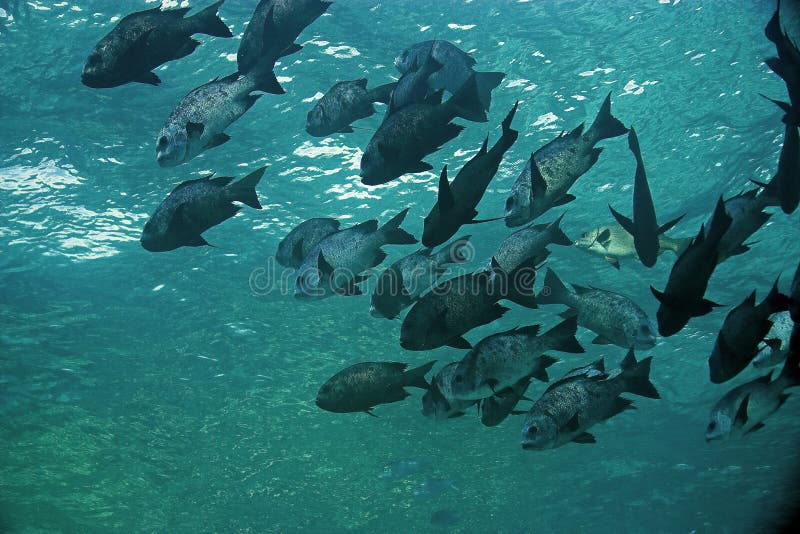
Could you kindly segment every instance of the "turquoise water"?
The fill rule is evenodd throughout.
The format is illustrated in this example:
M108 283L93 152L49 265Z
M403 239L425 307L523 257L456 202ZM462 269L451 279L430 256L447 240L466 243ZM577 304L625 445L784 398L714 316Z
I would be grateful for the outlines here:
M774 174L783 137L779 111L756 93L785 98L785 87L762 61L775 51L762 32L774 8L772 2L616 0L515 2L339 0L299 38L304 48L276 68L286 95L266 95L228 131L233 140L177 168L159 168L155 161L155 136L173 106L190 89L234 70L237 40L206 37L193 55L158 69L164 85L92 90L79 83L85 56L121 15L156 4L140 1L32 1L26 16L4 23L0 47L4 75L0 116L0 532L404 532L433 530L432 514L457 532L749 532L774 523L797 501L798 398L791 398L763 429L737 442L707 444L703 437L709 409L725 391L762 373L751 368L727 385L709 384L706 360L728 308L694 320L677 336L661 340L653 350L652 378L663 399L636 399L637 408L593 429L597 445L570 444L545 453L520 449L521 417L485 429L473 414L439 424L421 416L420 389L404 402L377 407L376 415L323 413L312 402L321 383L345 366L364 360L454 361L464 352L447 347L424 353L403 351L398 344L400 322L371 318L368 296L302 303L288 291L255 289L250 281L267 267L280 239L301 220L329 215L349 224L411 208L405 227L420 238L423 218L433 203L441 164L456 170L475 153L487 132L494 143L503 117L516 99L521 101L514 125L521 132L479 208L481 217L501 216L509 188L532 151L593 115L609 90L615 115L637 129L660 221L687 212L674 235L694 236L721 192L729 196ZM372 86L392 81L394 55L413 42L435 38L451 40L475 56L480 70L501 70L508 75L495 91L488 124L469 123L460 137L429 158L435 172L405 177L386 186L367 189L357 178L360 153L384 112L359 122L355 133L318 139L303 132L306 112L336 80L368 77ZM143 223L175 184L210 172L241 177L265 163L270 166L258 189L264 211L248 209L204 235L216 248L184 248L161 254L147 253L138 242ZM764 296L778 274L786 286L797 263L797 217L778 213L755 235L753 251L720 265L706 295L720 303L737 304L754 288ZM576 183L562 228L572 238L611 220L606 204L629 214L634 163L623 137L604 141L601 161ZM627 261L620 271L574 247L555 247L549 263L565 281L614 289L633 296L653 318L657 305L647 286L664 287L673 258L668 252L652 270ZM557 323L557 307L515 308L499 321L466 334L471 341L516 325ZM604 355L613 369L625 351L589 343L595 334L579 331L585 355L564 355L551 377ZM472 227L476 267L484 265L508 230L499 222ZM228 0L220 12L236 36L240 35L256 1ZM419 468L403 478L383 477L386 465L402 459L420 460ZM390 261L413 250L393 245ZM536 381L527 395L536 397L545 389ZM543 215L546 223L564 209Z

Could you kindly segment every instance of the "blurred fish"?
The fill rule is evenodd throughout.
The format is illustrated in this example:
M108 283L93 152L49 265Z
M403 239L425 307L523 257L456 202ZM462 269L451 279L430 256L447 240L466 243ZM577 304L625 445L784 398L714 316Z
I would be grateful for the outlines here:
M142 247L151 252L160 252L172 250L182 246L203 246L208 244L201 234L210 228L234 216L241 208L234 201L243 203L256 209L262 209L255 188L263 175L266 167L262 167L246 176L237 182L231 183L234 177L224 177L212 178L213 175L198 179L186 181L176 186L146 222L140 240Z
M494 256L500 266L505 270L509 271L514 269L528 258L535 257L541 262L549 255L548 244L568 246L573 243L559 227L564 215L563 213L559 218L550 223L537 225L531 224L511 234L500 244Z
M298 271L294 295L298 299L320 299L336 295L358 295L362 293L357 284L369 278L363 272L382 263L387 254L380 248L387 244L413 244L418 241L410 234L399 227L408 212L407 207L379 229L377 220L373 219L334 233L322 239L307 255Z
M573 317L564 321L544 334L539 335L540 325L532 325L490 335L479 342L473 348L459 363L453 377L453 395L460 399L479 399L488 397L510 387L525 377L532 377L545 382L550 381L546 369L558 360L543 353L552 350L573 353L584 353L583 349L575 337L577 326L577 319Z
M402 323L400 337L400 345L407 350L429 350L446 345L458 348L471 348L470 343L461 336L475 327L489 323L501 317L509 309L498 304L498 300L507 299L526 307L535 308L536 304L533 291L533 283L535 279L535 265L527 262L508 274L493 263L493 269L474 273L463 274L439 283L413 305Z
M764 368L774 366L780 364L785 360L788 353L789 342L794 324L788 311L778 313L771 317L772 325L764 340L757 355L753 360L753 366L757 368Z
M661 250L659 236L667 231L680 221L683 215L660 226L657 221L654 205L645 170L638 139L635 130L631 127L628 134L629 148L634 155L637 163L633 195L633 216L632 220L617 212L609 204L609 209L618 222L627 232L633 236L634 246L638 257L644 266L653 267Z
M490 427L499 425L503 421L511 414L521 415L526 412L519 412L515 410L519 401L524 397L525 393L531 382L531 377L529 376L521 379L510 387L479 401L479 411L481 423L485 426Z
M461 516L458 512L451 510L436 510L431 515L430 523L434 526L442 528L448 528L456 525L461 522Z
M616 137L627 133L627 128L611 114L610 92L603 103L591 127L585 133L583 123L570 132L559 136L532 154L525 167L514 183L506 203L505 213L507 226L512 227L519 226L534 219L554 206L563 205L575 199L568 191L575 181L595 164L602 150L594 147L600 140Z
M470 236L464 236L436 252L429 248L425 248L401 258L381 273L371 298L371 307L370 312L373 316L394 319L398 317L401 311L412 304L422 292L434 285L447 269L447 265L457 263L463 263L469 259L465 249L468 244Z
M715 383L722 383L736 376L749 365L758 353L759 345L765 338L773 324L768 318L775 313L788 310L788 297L780 293L776 281L767 297L757 306L755 302L756 296L755 290L739 305L732 309L728 314L717 337L714 347L708 361L711 381Z
M410 104L418 104L423 102L428 94L428 79L430 75L442 68L442 64L435 60L432 56L428 56L415 58L413 66L402 74L391 94L387 115L392 113Z
M279 243L275 257L279 264L286 267L299 268L310 251L324 238L338 231L340 224L338 220L331 218L312 218L301 223L290 231Z
M454 235L462 225L482 222L475 219L477 215L476 209L491 181L494 177L505 153L515 143L519 133L510 127L519 102L516 102L502 123L502 136L491 149L487 151L488 135L479 152L468 161L458 173L452 183L448 182L446 165L443 169L439 181L438 199L425 219L422 240L425 246L432 247L444 243Z
M394 461L386 465L380 475L380 478L397 479L405 478L422 470L430 466L431 462L427 459L410 458Z
M710 313L718 304L704 298L710 278L718 263L720 242L724 234L730 228L732 220L725 210L721 196L716 206L708 234L705 231L705 224L701 228L699 234L673 265L665 290L661 292L651 286L651 291L660 304L657 314L659 333L666 338L680 331L692 317L698 317Z
M471 56L452 43L442 40L433 40L417 43L402 51L395 60L394 65L399 72L404 73L412 69L417 64L421 64L428 55L444 66L428 78L428 86L431 91L446 90L452 94L456 93L463 85L471 75L475 75L480 102L483 110L488 111L490 106L491 98L491 91L501 83L506 74L499 72L476 72L471 68L477 63Z
M456 488L452 482L452 481L445 479L429 479L424 482L416 489L414 491L414 496L418 499L425 500L438 497L447 492Z
M595 443L595 437L586 431L594 424L608 419L627 409L632 409L632 401L619 396L626 392L650 398L661 398L649 379L651 356L637 363L632 348L621 363L621 373L611 378L576 378L562 383L546 392L532 407L526 417L522 432L522 449L544 449L555 448L571 441L578 443Z
M452 393L453 377L457 366L457 362L451 362L440 369L431 381L431 385L427 392L423 395L422 402L422 412L424 416L433 418L438 421L450 418L459 417L465 415L465 410L478 402L474 400L459 400L454 397Z
M487 122L486 114L481 110L474 77L470 77L458 92L445 102L441 104L441 91L429 96L424 103L408 105L386 116L384 120L365 148L360 164L362 181L366 185L377 185L386 183L407 173L417 173L431 170L433 166L421 160L427 155L436 151L447 142L455 138L465 127L450 122L457 117L477 122Z
M562 318L577 314L578 324L596 333L593 344L612 344L625 348L649 349L656 345L656 328L642 308L631 299L618 293L595 288L587 288L573 284L574 291L570 291L558 277L551 268L545 276L544 285L537 298L540 304L565 304L571 309L561 314Z
M94 88L107 88L135 82L158 85L162 82L151 70L169 61L182 58L192 53L201 43L191 37L195 32L220 37L232 37L230 30L216 13L225 0L220 0L190 17L184 18L190 7L162 11L161 6L148 10L132 13L122 18L112 30L98 42L88 57L82 72L81 80L84 85Z
M407 370L408 364L396 362L365 362L356 364L341 370L323 384L316 397L316 405L324 410L338 413L365 412L372 416L372 410L376 405L402 401L410 395L404 387L415 387L428 390L429 385L424 376L431 369L435 362L432 361L419 367Z
M620 260L627 258L638 258L635 248L633 236L620 226L615 225L602 226L584 233L574 242L575 246L601 256L615 268L620 269ZM691 242L693 238L673 238L663 235L659 235L659 255L668 249L679 256Z
M731 257L747 252L752 244L744 243L769 220L771 214L763 211L765 207L778 205L779 201L766 189L760 192L754 189L734 196L724 201L725 212L731 219L730 225L721 237L718 247L719 256L717 263L721 263ZM706 237L715 232L713 217L706 223L705 232Z
M387 84L368 90L366 77L356 80L339 82L332 86L326 94L317 102L312 110L308 113L305 128L310 135L317 136L328 136L337 132L346 133L354 132L350 125L357 120L371 116L375 113L374 102L380 102L388 104L396 83Z

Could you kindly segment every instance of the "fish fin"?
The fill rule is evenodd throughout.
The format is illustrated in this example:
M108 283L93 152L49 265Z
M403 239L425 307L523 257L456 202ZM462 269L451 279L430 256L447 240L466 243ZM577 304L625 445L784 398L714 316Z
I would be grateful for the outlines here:
M380 102L385 104L389 104L391 99L391 95L397 84L397 81L392 83L386 84L376 87L369 92L370 99L374 102Z
M135 83L136 82L153 85L153 86L157 86L161 84L161 80L156 74L151 71L146 72L141 74L134 79Z
M607 345L612 344L614 343L601 335L597 335L592 341L591 343L597 345Z
M692 311L692 317L698 317L703 316L711 312L715 307L719 307L723 305L714 302L708 299L703 298L701 301Z
M584 294L593 290L592 288L583 286L576 284L572 284L575 293L579 295Z
M598 234L595 240L602 246L607 249L610 242L610 238L611 234L610 229L607 228Z
M372 408L368 408L370 409L364 410L364 414L365 413L373 417L377 418L379 417L372 412Z
M348 125L344 127L337 132L341 133L353 133L354 131L352 127Z
M477 155L484 155L487 153L488 149L487 150L488 144L488 134L487 134L480 149L479 150Z
M614 217L621 226L631 235L635 235L635 226L633 221L629 218L616 211L610 204L609 209Z
M509 273L507 274L503 273L509 282L506 293L503 298L506 298L522 306L532 309L538 309L534 287L534 283L536 278L536 269L538 266L538 260L535 256L527 259ZM494 265L499 266L493 257Z
M421 388L422 389L429 389L430 385L426 379L425 376L432 368L436 362L435 360L423 365L407 371L404 374L404 386Z
M302 253L303 247L303 238L300 238L293 248L291 256L294 263L299 265L303 265L302 264L305 258Z
M592 444L597 442L595 436L587 432L583 432L571 440L575 443L586 444Z
M216 147L226 143L231 139L230 136L224 133L219 133L211 137L204 147L204 149L208 149Z
M505 77L505 73L499 72L476 72L475 74L478 97L484 110L488 112L491 101L491 91L500 84Z
M203 9L191 17L187 19L192 25L193 33L201 33L218 37L232 37L232 33L228 27L219 17L217 12L220 6L223 4L224 0L221 0Z
M611 93L610 91L604 100L598 113L587 134L591 133L596 141L604 139L616 137L627 133L628 129L617 119L611 113Z
M676 225L683 218L685 214L684 214L660 226L657 231L658 235L663 234L668 231Z
M438 197L439 208L443 211L448 211L452 209L455 204L455 200L448 180L447 169L447 164L442 169L439 180Z
M570 316L554 327L546 332L543 336L553 341L551 349L569 353L585 353L584 349L580 344L575 336L577 331L577 314L571 314ZM559 360L552 359L551 364Z
M539 167L534 158L534 154L531 154L530 160L531 164L531 186L532 188L531 193L532 197L545 196L547 189L547 184L542 175Z
M661 397L649 378L652 357L648 357L638 362L636 361L633 349L630 349L621 364L622 371L620 375L625 380L625 389L630 393L641 396L656 399Z
M549 268L545 276L543 287L538 296L539 303L546 304L562 304L568 301L570 294L570 292L552 269Z
M579 414L576 412L564 426L563 429L569 432L574 432L580 429L581 425L579 419Z
M561 312L557 315L563 319L577 318L578 316L578 312L571 308L569 308Z
M448 419L458 418L463 416L467 414L466 413L462 411L458 411L453 413L448 416Z
M460 336L449 339L446 345L454 348L463 349L471 349L472 345L464 338L461 336Z
M393 217L383 226L379 230L383 234L386 244L415 244L419 241L412 235L399 227L405 218L410 208L406 208Z
M622 397L616 397L613 402L613 404L610 413L604 419L609 419L614 416L626 410L632 410L637 408L633 404L632 400Z
M778 407L782 406L791 395L792 394L786 393L782 393L778 395Z
M618 258L608 256L604 256L604 259L615 268L619 270L620 268L620 263L618 259Z
M563 195L558 199L554 202L553 207L563 206L564 205L575 200L577 198L573 195L568 193Z
M480 224L488 222L491 222L504 219L506 217L494 217L496 218L480 219L472 219L463 223L464 224ZM475 212L475 215L477 215L477 212Z
M749 434L758 430L764 427L766 425L762 422L759 422L743 434L745 435Z
M293 54L298 52L302 50L303 46L296 43L293 43L290 45L285 49L281 52L279 57L285 57Z
M381 249L378 249L375 254L372 261L372 265L369 267L375 267L379 265L384 261L387 256L387 253Z
M748 417L747 413L749 404L750 394L747 394L743 399L739 406L735 415L734 421L734 425L741 427L747 423Z
M317 260L317 266L320 272L324 275L328 275L332 274L334 270L332 266L328 263L324 256L323 251L320 249Z
M432 106L436 106L441 104L444 91L444 89L440 89L432 93L425 97L423 101L424 104Z
M547 225L546 229L551 229L552 234L550 243L565 246L571 246L573 242L563 231L560 226L560 224L565 214L562 214L558 219Z
M186 127L187 136L191 142L193 140L198 140L203 133L205 128L203 123L191 122L187 122Z
M448 101L448 105L454 106L455 115L470 121L477 122L487 122L488 118L486 114L484 106L480 98L476 77L476 73L473 72L470 76Z
M651 285L650 288L653 295L660 303L664 304L668 304L674 300L671 297L665 293L656 289Z
M207 179L208 181L218 187L224 187L231 183L235 178L231 176L222 176L214 178L213 179L210 175Z
M195 247L204 246L213 246L208 243L201 235L198 235L190 238L185 242L185 246Z
M266 166L263 166L247 175L237 182L228 187L230 193L234 199L247 205L255 209L263 209L257 197L256 187L265 172Z

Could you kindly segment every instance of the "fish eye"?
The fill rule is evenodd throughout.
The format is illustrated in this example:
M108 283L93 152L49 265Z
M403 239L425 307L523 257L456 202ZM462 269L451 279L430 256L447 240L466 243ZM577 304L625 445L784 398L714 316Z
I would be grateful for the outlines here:
M455 375L454 379L456 383L460 383L463 382L463 376L459 374Z
M713 421L709 423L708 428L707 430L710 432L714 430L715 429L717 424L715 423L717 422Z
M158 140L157 146L160 148L165 148L168 142L168 141L166 136L161 136Z
M528 428L527 432L526 432L528 436L534 436L537 434L538 430L537 426L533 425Z

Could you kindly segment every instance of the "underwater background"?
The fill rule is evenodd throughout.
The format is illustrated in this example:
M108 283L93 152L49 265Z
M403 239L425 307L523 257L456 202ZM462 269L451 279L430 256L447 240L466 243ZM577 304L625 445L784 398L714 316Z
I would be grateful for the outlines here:
M729 384L709 384L706 360L728 307L691 321L685 329L647 352L661 400L636 399L637 408L593 429L598 443L531 452L520 448L520 416L488 429L473 414L439 423L421 416L420 389L404 402L380 406L375 415L325 413L313 404L319 385L340 369L359 361L449 362L465 352L448 347L426 352L405 352L398 344L400 322L370 317L368 296L300 302L270 257L290 228L310 217L337 217L344 226L411 208L404 227L419 238L423 217L434 203L439 169L446 162L454 172L476 152L487 133L492 144L511 105L521 101L514 125L520 133L479 207L481 218L501 216L507 192L532 152L561 132L591 119L610 90L614 115L637 130L660 221L688 213L670 235L694 236L720 194L731 196L774 175L784 134L780 110L757 93L785 100L785 85L762 61L775 51L762 32L775 7L773 1L683 0L395 1L339 0L299 37L304 50L283 60L276 70L286 95L266 95L227 131L233 140L179 167L159 168L155 160L155 137L171 109L190 89L235 69L237 39L207 38L193 55L159 68L161 87L134 84L97 91L80 85L81 66L92 47L124 14L157 5L147 1L32 1L13 22L1 11L0 178L0 532L403 532L448 529L457 532L751 532L778 524L800 499L797 482L800 400L794 397L758 431L736 442L705 443L704 432L710 407L731 387L764 373L751 368ZM472 54L479 70L504 71L507 77L494 92L488 124L469 123L461 136L427 159L435 169L374 188L359 184L359 156L384 111L358 123L354 133L314 139L304 132L305 114L335 81L367 77L371 86L394 80L393 57L412 43L427 39L448 39ZM144 251L139 242L142 225L175 184L210 173L240 177L264 164L270 165L258 189L264 211L247 210L203 235L216 247L184 248L160 255ZM706 296L729 306L756 289L761 300L779 275L786 288L798 261L798 220L777 212L757 234L751 251L718 266ZM612 221L607 204L629 214L635 163L622 137L603 141L600 161L575 184L562 227L570 238ZM652 270L630 260L619 270L575 247L555 247L548 262L565 281L625 292L654 317L657 306L648 285L664 286L674 257L667 251ZM556 325L558 307L515 308L498 321L468 333L471 341L521 324ZM551 377L604 356L613 369L626 351L589 343L595 335L581 328L578 336L587 354L560 355ZM475 269L486 266L496 245L511 231L500 221L471 226ZM228 0L219 11L236 36L240 35L256 1ZM390 263L414 248L388 245ZM536 381L527 394L536 398L545 387ZM539 219L551 222L564 207Z

